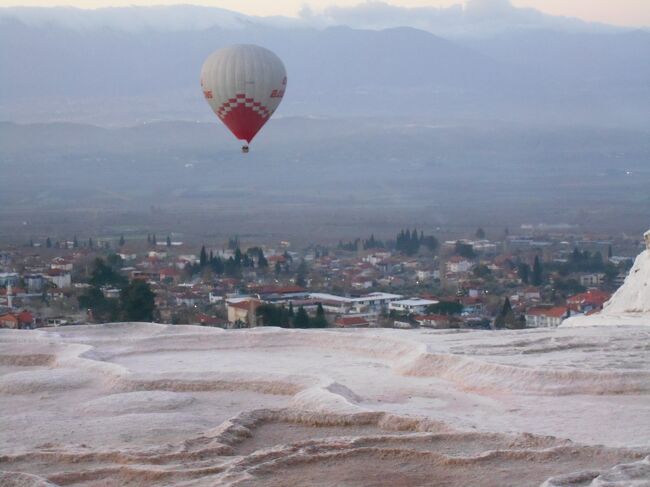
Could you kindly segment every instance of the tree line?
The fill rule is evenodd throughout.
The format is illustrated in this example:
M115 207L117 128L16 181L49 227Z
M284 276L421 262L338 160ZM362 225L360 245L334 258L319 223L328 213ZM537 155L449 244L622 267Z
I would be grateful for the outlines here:
M284 305L263 304L258 307L256 311L256 316L260 325L265 326L275 326L285 328L326 328L328 324L322 304L318 302L316 313L314 317L310 317L302 305L294 312L293 304L290 302L288 308Z
M112 253L105 262L102 258L95 259L88 283L91 286L78 297L79 307L84 310L90 310L95 321L99 322L122 321L139 321L150 322L154 320L155 308L155 295L146 281L136 279L130 282L118 272L122 259ZM111 287L119 290L119 298L115 299L106 297L102 291L102 287Z

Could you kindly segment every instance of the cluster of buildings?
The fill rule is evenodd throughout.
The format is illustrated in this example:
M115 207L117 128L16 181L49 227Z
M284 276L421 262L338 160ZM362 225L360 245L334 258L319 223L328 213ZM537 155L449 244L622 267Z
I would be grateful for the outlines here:
M555 327L570 315L594 313L601 309L615 288L621 284L632 258L639 250L639 243L627 240L561 236L505 236L498 240L477 239L460 241L464 250L459 252L459 240L444 241L436 251L425 250L409 256L390 248L378 248L354 251L314 246L298 251L292 250L288 242L262 247L266 263L256 256L236 273L217 272L203 261L199 247L178 242L157 244L141 242L123 244L113 251L112 261L118 263L117 270L127 280L141 279L148 282L155 295L158 322L226 327L256 326L260 324L257 309L263 304L303 310L313 316L321 305L331 326L344 327L388 326L402 328L420 327L441 328L491 328L507 300L513 312L526 327ZM96 257L108 259L109 251L95 248L51 248L27 246L0 249L0 328L30 328L87 322L90 310L79 309L78 297L89 288L88 282ZM568 262L577 247L601 256L609 271L562 272L562 264ZM237 250L215 247L204 250L222 262L235 258ZM543 282L533 282L522 268L532 269L536 260L545 268ZM109 286L101 289L107 298L117 299L120 290ZM613 255L612 247L622 252Z

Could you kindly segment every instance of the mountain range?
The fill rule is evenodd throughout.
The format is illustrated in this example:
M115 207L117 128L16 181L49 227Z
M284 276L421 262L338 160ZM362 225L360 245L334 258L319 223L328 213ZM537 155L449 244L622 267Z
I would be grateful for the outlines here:
M213 50L234 43L256 43L272 49L284 60L289 74L289 89L277 116L416 116L446 122L453 120L499 120L529 123L557 123L641 127L650 125L650 31L616 28L555 17L513 7L505 0L476 0L463 9L424 9L420 17L447 16L446 26L462 26L476 35L437 36L435 26L383 28L378 19L369 24L348 19L348 25L330 26L356 11L330 9L317 14L303 10L299 18L258 18L218 9L186 6L85 10L66 8L37 9L21 8L0 8L0 120L23 122L70 121L109 125L124 125L157 120L210 120L212 115L199 94L198 75L203 59ZM391 7L376 1L358 7L383 12ZM355 15L366 20L376 17Z

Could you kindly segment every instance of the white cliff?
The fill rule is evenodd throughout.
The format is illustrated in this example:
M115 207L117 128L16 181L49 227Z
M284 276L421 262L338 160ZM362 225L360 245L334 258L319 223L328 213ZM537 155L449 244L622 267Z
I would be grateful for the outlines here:
M600 313L589 316L580 316L567 319L561 326L640 325L650 326L650 230L643 234L647 249L637 256L635 262L623 284L605 305Z

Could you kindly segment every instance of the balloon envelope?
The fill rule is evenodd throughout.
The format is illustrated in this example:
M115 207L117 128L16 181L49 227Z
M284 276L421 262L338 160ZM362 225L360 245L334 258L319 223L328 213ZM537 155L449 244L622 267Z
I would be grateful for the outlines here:
M254 45L234 45L216 51L209 55L202 67L201 76L201 84L204 96L214 112L237 138L250 142L275 111L283 98L287 82L285 67L279 57L267 49Z

